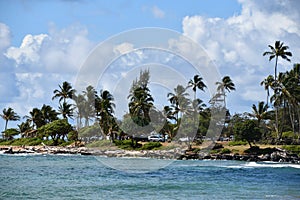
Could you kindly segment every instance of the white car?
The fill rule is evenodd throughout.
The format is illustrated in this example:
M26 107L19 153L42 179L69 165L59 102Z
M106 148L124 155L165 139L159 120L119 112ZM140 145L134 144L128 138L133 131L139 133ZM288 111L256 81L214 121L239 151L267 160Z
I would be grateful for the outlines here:
M164 138L158 135L152 135L148 137L148 140L154 142L164 142Z

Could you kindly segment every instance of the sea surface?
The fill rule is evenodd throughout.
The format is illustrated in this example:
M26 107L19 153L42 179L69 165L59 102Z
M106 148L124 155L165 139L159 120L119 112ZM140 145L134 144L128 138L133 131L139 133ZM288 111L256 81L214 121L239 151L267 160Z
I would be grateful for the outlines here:
M197 160L175 161L170 163L163 168L144 173L130 169L131 171L113 169L106 163L114 163L125 160L127 158L104 158L107 162L103 162L99 159L92 156L68 155L0 155L0 200L13 199L109 199L157 199L161 200L168 199L261 199L300 199L300 165L271 163L240 162L238 161L201 161ZM126 160L135 163L144 162L146 159L132 158ZM152 159L147 159L148 162L163 162L163 161Z

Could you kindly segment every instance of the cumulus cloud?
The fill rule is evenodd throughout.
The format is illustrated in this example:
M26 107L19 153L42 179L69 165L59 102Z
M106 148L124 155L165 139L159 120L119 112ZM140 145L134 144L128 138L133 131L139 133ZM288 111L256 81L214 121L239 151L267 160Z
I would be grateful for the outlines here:
M267 45L273 45L276 40L282 41L291 48L290 49L293 53L292 62L300 62L300 16L298 10L300 3L292 0L288 1L277 0L272 2L267 0L262 1L258 0L253 1L239 0L242 6L241 13L225 19L217 18L211 18L200 16L185 16L182 22L183 34L190 37L204 47L209 55L219 67L220 72L224 75L230 75L234 81L239 80L237 84L237 94L235 98L252 101L266 99L261 99L264 93L263 89L259 84L263 77L273 73L273 62L269 63L267 58L263 57L262 53L268 49ZM290 69L292 64L285 61L279 61L279 71L284 71Z
M0 104L2 108L10 106L14 108L16 112L22 116L26 115L32 107L40 107L43 103L52 105L55 108L57 108L57 102L53 102L51 98L53 94L53 90L58 88L58 84L62 84L63 81L67 81L72 84L76 78L77 73L94 45L87 37L89 32L83 27L74 25L63 29L58 29L53 25L51 25L48 33L33 35L29 34L24 37L20 46L11 46L10 41L10 31L8 26L4 24L0 24L0 46L1 72L0 76L1 80L0 87L0 95L6 98L1 98Z
M12 47L8 48L6 55L8 59L9 58L15 60L16 64L19 65L29 63L35 63L39 62L40 58L40 56L39 56L42 43L48 36L45 34L33 35L29 34L24 37L24 38L20 47Z

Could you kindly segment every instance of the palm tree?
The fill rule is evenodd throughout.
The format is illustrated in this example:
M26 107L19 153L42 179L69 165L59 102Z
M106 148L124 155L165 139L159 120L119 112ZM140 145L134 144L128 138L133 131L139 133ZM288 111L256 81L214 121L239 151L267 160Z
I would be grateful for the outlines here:
M28 121L27 119L26 121L21 123L21 124L18 125L19 132L21 133L21 137L27 137L29 132L32 130L30 123L29 119Z
M269 55L269 61L271 61L274 57L275 59L275 67L274 71L275 79L274 83L275 91L274 90L276 96L278 91L277 75L277 71L278 57L282 57L281 58L290 62L289 56L290 58L292 55L292 53L287 51L290 48L287 46L283 46L284 44L283 42L277 41L276 41L274 47L270 45L267 46L271 49L271 51L267 51L263 53L263 56ZM279 135L279 131L278 112L278 106L275 106L275 117L276 129L277 135ZM274 98L278 99L277 97Z
M84 95L80 94L78 95L74 95L73 98L74 99L77 110L77 125L78 129L82 127L82 119L84 116L86 103L86 99L85 99Z
M150 117L150 111L153 106L154 99L151 96L149 88L146 86L139 86L141 87L137 87L132 91L134 92L127 97L130 98L129 107L129 111L135 122L141 126L144 126L149 124L151 120Z
M73 112L74 108L72 108L72 104L69 104L65 102L62 103L64 104L60 104L59 107L59 112L63 117L64 119L68 119L68 117L72 119L73 115Z
M63 81L62 87L60 84L59 87L61 89L57 90L58 89L54 90L54 97L53 95L52 100L56 99L54 98L59 98L59 102L61 102L63 100L65 103L67 98L72 99L75 92L75 89L72 89L72 88L71 84L65 81L64 83Z
M54 121L55 120L59 119L58 118L57 116L58 114L51 106L47 105L44 104L41 109L42 119L43 119L45 124L47 124Z
M268 115L268 108L269 108L267 104L266 104L262 101L260 102L258 102L258 106L257 107L254 103L252 106L252 112L254 112L250 114L250 116L255 117L257 118L258 126L260 125L261 120L266 119L267 119Z
M97 95L95 100L95 104L96 114L99 118L100 125L105 135L107 135L113 132L113 129L117 127L115 127L116 124L113 115L115 106L114 102L113 104L114 99L112 95L109 91L105 90L101 90L100 92L100 96ZM113 136L112 139L113 141Z
M180 111L181 113L186 111L189 110L190 106L189 108L191 101L186 97L190 94L186 93L186 87L185 89L182 85L178 85L175 89L174 87L174 93L168 93L167 97L168 97L171 104L174 109L174 114L176 114L177 115L176 120L178 124L179 116Z
M219 94L223 95L225 107L226 107L226 103L225 99L226 95L226 91L230 92L231 90L235 90L235 84L234 84L229 76L225 76L222 78L222 82L216 82L217 86L217 90L219 93Z
M29 123L32 123L32 128L36 127L36 129L40 128L41 126L45 125L42 115L42 114L41 110L37 108L33 108L32 111L29 112L29 115L24 116L24 118L28 119Z
M207 86L205 84L202 80L204 79L198 75L196 75L193 77L193 81L192 78L188 83L188 87L191 87L194 92L194 101L196 98L196 90L198 89L204 91L204 90Z
M270 90L269 89L270 87L273 88L274 82L274 77L271 75L268 76L268 77L263 80L260 84L261 86L264 85L264 88L267 92L267 106L269 103Z
M267 51L263 53L263 56L269 55L269 61L271 61L274 57L275 59L275 83L277 79L277 69L278 57L282 57L281 58L290 62L290 60L291 59L287 58L292 56L292 53L287 51L290 48L287 46L283 46L284 44L283 42L277 41L276 42L274 47L270 45L267 46L271 49L271 51Z
M15 113L13 109L9 107L8 109L4 108L3 110L3 114L0 114L0 115L5 121L5 127L4 131L8 130L7 129L8 121L16 121L20 119L20 116L17 115L17 113Z

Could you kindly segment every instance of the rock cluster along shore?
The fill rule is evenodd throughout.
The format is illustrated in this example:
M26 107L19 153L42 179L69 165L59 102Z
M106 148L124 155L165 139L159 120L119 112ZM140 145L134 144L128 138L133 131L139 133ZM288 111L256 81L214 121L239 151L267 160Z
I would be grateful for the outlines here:
M139 151L119 150L101 150L92 148L80 147L67 147L45 146L26 146L18 147L14 146L12 147L0 147L0 152L4 154L69 154L90 155L112 157L141 157L161 159L168 159L189 160L187 159L202 160L204 159L209 160L230 160L249 161L253 161L257 162L262 161L271 161L278 162L293 163L300 164L300 158L297 154L293 154L289 153L285 150L277 148L276 150L270 154L255 155L251 154L246 154L242 155L236 154L210 154L202 152L200 153L195 153L190 151L186 151L179 148L168 150L143 150Z

